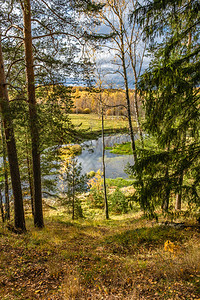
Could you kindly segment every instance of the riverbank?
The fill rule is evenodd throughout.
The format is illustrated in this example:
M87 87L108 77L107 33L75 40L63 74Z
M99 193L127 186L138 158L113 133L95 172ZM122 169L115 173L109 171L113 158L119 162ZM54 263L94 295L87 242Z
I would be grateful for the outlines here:
M108 147L105 149L110 150L110 152L114 154L125 155L132 155L132 153L131 142L128 142L120 144L116 144L112 147ZM150 137L144 137L143 143L144 143L143 147L140 139L135 139L136 149L154 150L158 149L158 147L154 138Z
M87 299L168 299L199 299L200 262L199 251L199 233L196 227L192 227L193 221L187 220L189 227L177 228L157 224L142 217L141 213L118 216L112 216L111 220L105 221L101 218L94 220L81 220L72 222L66 212L56 207L53 209L45 208L45 226L44 230L38 230L33 227L31 218L27 218L27 234L17 235L11 232L5 227L0 226L0 233L1 237L0 244L1 253L0 260L0 291L1 299L22 299L52 299L56 300Z

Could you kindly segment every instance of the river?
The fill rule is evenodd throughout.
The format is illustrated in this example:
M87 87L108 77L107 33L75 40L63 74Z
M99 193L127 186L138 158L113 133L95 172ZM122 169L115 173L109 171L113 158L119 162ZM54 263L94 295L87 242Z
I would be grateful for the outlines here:
M81 144L83 150L82 151L81 155L78 156L78 161L82 166L83 173L87 173L91 171L95 171L102 170L102 139L101 137L96 140L87 141ZM127 178L127 174L123 171L127 163L134 164L133 155L120 155L111 153L110 150L105 150L106 178L116 178L118 177ZM111 147L115 144L121 144L130 141L130 136L126 134L119 134L115 135L105 136L105 147Z

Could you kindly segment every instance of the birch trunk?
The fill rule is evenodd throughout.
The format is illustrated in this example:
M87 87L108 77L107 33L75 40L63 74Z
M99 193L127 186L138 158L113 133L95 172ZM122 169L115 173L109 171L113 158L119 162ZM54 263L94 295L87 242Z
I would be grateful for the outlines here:
M101 110L102 124L102 156L103 172L103 178L104 194L105 210L106 219L109 219L108 204L107 196L106 183L105 165L105 150L104 133L104 117L103 106Z

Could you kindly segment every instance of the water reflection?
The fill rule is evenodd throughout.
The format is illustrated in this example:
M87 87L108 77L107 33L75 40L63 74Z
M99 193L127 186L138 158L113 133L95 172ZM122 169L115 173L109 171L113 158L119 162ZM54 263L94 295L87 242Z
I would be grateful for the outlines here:
M102 170L102 138L98 138L97 140L93 140L85 142L82 145L83 149L82 154L78 156L78 162L82 164L83 172L86 173L93 171ZM106 176L108 178L115 178L119 177L126 178L127 174L123 171L127 163L133 164L134 163L132 155L119 155L111 153L108 149L105 152ZM105 147L111 147L115 144L119 144L130 141L129 135L125 134L117 134L119 135L105 136Z

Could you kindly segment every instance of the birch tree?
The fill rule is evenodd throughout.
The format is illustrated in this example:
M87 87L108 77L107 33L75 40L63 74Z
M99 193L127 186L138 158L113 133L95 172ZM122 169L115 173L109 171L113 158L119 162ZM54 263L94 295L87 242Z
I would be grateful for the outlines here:
M114 65L117 73L122 76L123 80L123 84L125 89L127 108L127 112L129 125L132 149L134 157L135 162L137 162L137 154L135 145L135 141L133 129L132 120L130 92L130 84L134 85L135 90L134 95L134 107L137 125L141 140L143 141L139 112L138 107L138 90L137 86L139 77L141 73L145 50L146 49L145 44L141 44L141 37L139 29L134 21L131 25L129 19L129 14L135 6L135 1L131 1L127 0L123 1L116 0L116 1L111 0L106 2L104 9L101 14L101 17L106 27L109 30L113 32L113 36L112 40L109 44L105 46L109 51L115 55L115 57L112 62Z

